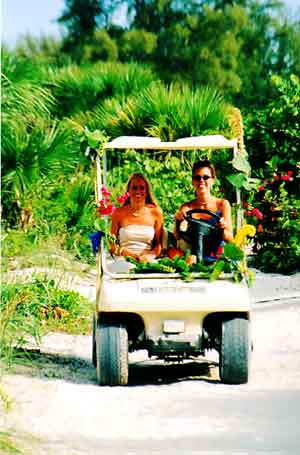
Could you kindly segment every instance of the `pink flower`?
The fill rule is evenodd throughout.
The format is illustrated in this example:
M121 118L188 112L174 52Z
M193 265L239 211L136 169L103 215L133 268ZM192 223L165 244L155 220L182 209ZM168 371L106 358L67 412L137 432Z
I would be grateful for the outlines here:
M249 211L246 211L246 216L250 217L254 215L253 214L251 210L247 210Z
M101 191L102 195L105 196L110 196L111 194L111 192L104 186L102 186Z
M98 201L98 207L105 206L105 201L106 200L102 199Z
M115 206L113 204L109 204L106 206L102 205L98 207L99 212L101 216L107 216L112 214L115 209Z
M124 193L125 194L119 196L117 199L117 200L120 204L124 204L126 200L127 200L130 195L129 192L128 192Z
M255 208L254 208L252 212L253 215L256 216L256 217L258 220L262 220L263 218L263 214L259 209Z
M291 181L294 179L288 175L283 175L282 178L282 180L287 181Z

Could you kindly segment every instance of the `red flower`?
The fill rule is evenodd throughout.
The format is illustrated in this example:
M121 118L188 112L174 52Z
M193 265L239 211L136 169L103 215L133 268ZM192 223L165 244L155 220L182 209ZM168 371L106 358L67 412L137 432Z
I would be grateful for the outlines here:
M282 175L282 180L287 181L293 181L293 178L289 175L284 175L283 177Z
M291 171L290 169L288 172L287 170L287 175L290 177L292 177L293 173L292 169Z
M111 192L104 186L102 186L101 191L102 195L105 196L110 196L111 194Z
M100 216L107 216L112 214L115 209L115 206L112 204L108 204L107 206L103 205L99 205L98 208L98 209Z
M169 248L167 253L169 258L173 260L176 256L182 257L183 255L184 257L184 252L182 250L175 247L170 247L172 248Z
M266 188L262 185L260 187L259 185L258 191L262 191Z
M253 215L256 216L256 217L258 220L262 220L263 218L263 214L259 209L255 208L254 208L252 212Z
M105 206L105 201L106 200L102 199L98 201L98 207L102 207Z
M276 175L274 175L274 180L278 181L279 179L280 181L280 176Z
M217 257L221 256L224 250L222 245L221 244L218 248L216 253Z
M129 197L130 196L129 192L127 192L117 198L117 200L120 204L124 204L125 202Z

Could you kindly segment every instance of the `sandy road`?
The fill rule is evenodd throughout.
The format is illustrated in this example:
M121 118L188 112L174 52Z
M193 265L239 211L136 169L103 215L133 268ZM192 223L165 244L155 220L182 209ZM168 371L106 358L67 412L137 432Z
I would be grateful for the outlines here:
M295 287L287 286L280 298L276 285L278 278L268 290L269 294L273 291L274 301L257 296L260 287L253 291L261 302L254 305L252 326L254 345L250 380L248 384L237 386L222 385L218 379L217 356L212 352L208 358L178 365L149 361L144 352L131 354L129 387L99 387L96 382L96 375L91 363L91 337L51 334L45 338L41 353L35 353L33 366L22 366L14 373L5 378L6 389L14 399L10 412L2 412L0 420L2 429L13 431L20 447L26 450L25 454L38 455L89 455L104 454L159 455L167 452L171 455L192 454L274 454L297 455L300 451L300 440L298 435L300 416L300 298L296 298ZM284 294L290 298L283 301Z

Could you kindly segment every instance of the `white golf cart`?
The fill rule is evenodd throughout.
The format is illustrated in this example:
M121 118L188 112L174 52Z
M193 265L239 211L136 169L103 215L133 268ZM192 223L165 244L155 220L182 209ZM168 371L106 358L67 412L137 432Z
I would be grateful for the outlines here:
M247 284L243 282L236 283L228 273L213 281L195 278L192 282L184 282L178 273L135 273L114 266L118 258L112 258L102 239L97 258L98 269L96 307L93 326L93 362L97 370L97 378L100 385L127 385L129 366L128 357L130 351L147 350L149 357L174 361L204 356L207 351L214 349L219 353L219 375L222 382L232 384L244 383L248 381L251 345L250 334L250 301ZM221 135L184 138L173 142L163 142L156 138L144 137L120 137L105 144L103 157L96 160L98 198L101 199L101 187L106 184L106 166L107 154L116 149L155 150L172 150L231 149L234 155L239 154L238 139L229 140ZM241 227L241 211L237 210L236 226ZM240 194L237 190L237 206L240 206Z

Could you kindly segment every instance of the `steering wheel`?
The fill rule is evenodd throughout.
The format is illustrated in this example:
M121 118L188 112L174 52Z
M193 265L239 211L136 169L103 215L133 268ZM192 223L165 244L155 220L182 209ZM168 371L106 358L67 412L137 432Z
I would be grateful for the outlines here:
M188 222L195 223L193 222L201 224L203 223L207 224L211 226L209 222L210 222L210 220L200 219L193 218L192 215L196 213L202 213L207 214L214 218L218 222L220 221L221 217L215 213L209 210L205 209L194 209L187 211L184 217Z
M203 260L204 253L207 248L203 243L204 236L208 236L208 242L213 246L218 245L222 239L221 231L223 231L219 227L210 223L211 218L215 219L217 223L220 221L221 217L215 213L209 210L205 209L193 209L186 212L184 218L188 223L188 228L185 233L181 232L182 236L185 240L191 244L191 253L196 255L198 262ZM212 216L209 220L193 218L192 214L203 213Z

